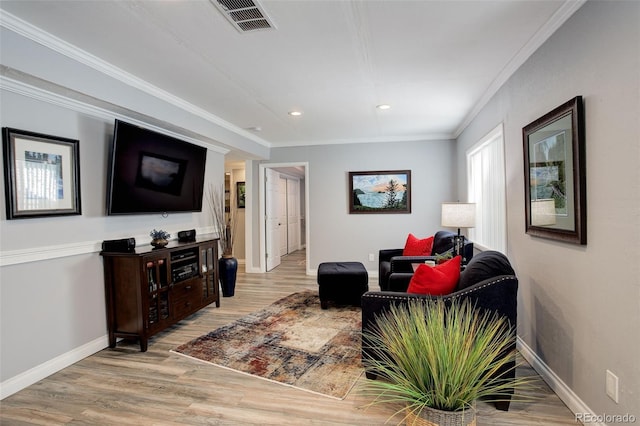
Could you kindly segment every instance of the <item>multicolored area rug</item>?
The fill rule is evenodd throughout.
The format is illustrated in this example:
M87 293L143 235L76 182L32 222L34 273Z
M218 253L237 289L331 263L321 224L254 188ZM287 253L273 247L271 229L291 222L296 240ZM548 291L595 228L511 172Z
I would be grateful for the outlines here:
M361 311L359 307L332 307L322 311L317 292L306 291L292 294L257 312L251 314L176 348L173 352L218 366L330 397L344 399L363 371L361 364Z

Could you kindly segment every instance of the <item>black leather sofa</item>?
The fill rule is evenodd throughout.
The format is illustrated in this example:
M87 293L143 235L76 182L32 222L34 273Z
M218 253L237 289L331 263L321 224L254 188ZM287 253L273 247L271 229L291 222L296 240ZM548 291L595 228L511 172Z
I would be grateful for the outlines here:
M461 274L457 290L447 296L435 296L411 294L404 292L382 291L377 292L371 291L364 293L361 300L362 308L362 330L363 334L362 351L362 360L371 359L376 353L368 349L364 333L374 328L376 317L388 310L392 304L398 305L407 304L409 300L416 299L440 298L447 300L468 298L480 309L498 313L507 318L511 326L515 329L517 322L517 301L518 279L506 256L496 251L486 251L475 255L469 262ZM507 365L498 375L504 378L511 379L515 378L515 357ZM497 402L496 407L502 410L508 410L510 402L510 400ZM509 351L515 350L516 338L515 333ZM375 380L375 375L370 372L366 372L367 378ZM411 274L405 274L410 279Z
M379 262L379 284L382 291L404 291L408 286L408 280L405 288L390 287L389 280L391 274L398 273L413 273L412 263L423 263L427 260L436 260L436 255L440 255L453 252L453 238L456 234L452 232L443 230L435 233L431 252L431 256L403 256L403 248L379 250L379 254L378 258ZM464 266L473 256L473 244L470 240L465 240L462 263Z

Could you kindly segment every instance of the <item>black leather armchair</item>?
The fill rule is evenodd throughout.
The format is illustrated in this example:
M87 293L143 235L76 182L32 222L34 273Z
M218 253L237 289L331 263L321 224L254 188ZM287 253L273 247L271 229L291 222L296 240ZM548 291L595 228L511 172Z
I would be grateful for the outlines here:
M383 249L379 251L379 284L382 291L405 291L408 287L408 280L403 288L402 285L393 287L390 284L390 274L401 273L413 274L412 263L423 263L427 260L435 260L437 254L441 255L453 251L453 238L456 234L449 231L439 231L435 233L431 254L430 256L403 256L403 249ZM465 240L462 265L465 265L473 256L473 244L470 240ZM404 282L397 280L396 284Z
M486 251L478 254L470 260L466 268L461 273L457 291L445 296L433 296L412 294L403 292L382 291L378 292L366 292L361 298L362 310L362 330L363 334L362 351L363 360L372 359L376 353L368 349L365 333L374 328L377 317L388 310L391 305L398 305L407 304L409 300L419 299L440 298L447 300L469 298L479 309L493 312L497 312L508 319L510 325L515 329L517 322L517 298L518 280L507 258L501 253L494 251ZM515 357L508 364L497 376L512 380L515 376ZM496 408L507 411L510 402L510 396L508 401L496 402ZM516 338L515 333L509 351L515 350ZM369 372L365 372L368 379L375 379L375 375Z

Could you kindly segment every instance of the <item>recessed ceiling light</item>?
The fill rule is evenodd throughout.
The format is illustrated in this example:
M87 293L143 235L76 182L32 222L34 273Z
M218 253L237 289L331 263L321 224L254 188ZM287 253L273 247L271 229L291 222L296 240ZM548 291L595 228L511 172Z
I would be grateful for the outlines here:
M377 105L376 108L382 110L387 110L391 108L391 106L387 104L379 104L381 105Z
M259 132L263 129L259 126L251 126L253 127L249 127L245 128L245 130L257 132Z
M301 116L302 114L302 112L300 111L292 111L288 112L289 115L294 116Z

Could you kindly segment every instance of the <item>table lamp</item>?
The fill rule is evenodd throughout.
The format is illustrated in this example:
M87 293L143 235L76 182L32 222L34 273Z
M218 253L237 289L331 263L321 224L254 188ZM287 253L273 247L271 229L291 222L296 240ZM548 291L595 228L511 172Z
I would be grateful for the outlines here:
M460 234L460 228L468 228L475 227L476 213L476 203L446 202L442 203L441 226L448 227L457 228L457 235L453 237L453 243L454 255L461 255L463 264L466 263L463 254L465 236Z

